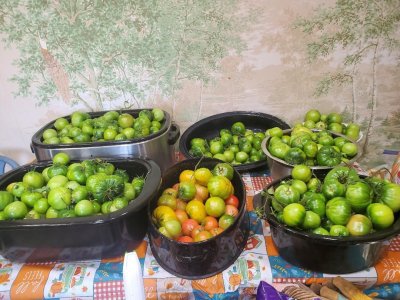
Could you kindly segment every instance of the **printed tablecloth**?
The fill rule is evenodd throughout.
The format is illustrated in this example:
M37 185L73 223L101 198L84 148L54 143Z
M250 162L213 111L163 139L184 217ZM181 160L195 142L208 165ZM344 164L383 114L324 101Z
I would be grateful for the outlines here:
M168 273L159 266L152 254L146 238L136 250L140 263L146 299L250 299L256 292L260 279L271 283L280 290L285 286L297 282L308 283L325 281L336 275L318 273L298 268L289 264L279 256L270 236L269 226L265 221L258 219L253 209L253 198L272 178L266 173L243 174L247 197L247 207L251 222L250 236L243 252L234 264L221 273L209 278L192 281L178 278ZM105 260L64 263L21 264L11 262L0 257L0 299L127 299L124 289L124 276L129 272L137 272L133 265L124 265L124 257ZM400 236L396 236L390 243L389 249L386 254L374 267L361 272L341 275L381 299L400 299Z

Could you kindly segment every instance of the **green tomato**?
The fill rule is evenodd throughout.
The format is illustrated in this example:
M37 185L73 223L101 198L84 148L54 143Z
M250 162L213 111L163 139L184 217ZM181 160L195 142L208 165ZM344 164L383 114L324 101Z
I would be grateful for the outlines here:
M275 189L274 194L274 196L277 201L284 206L286 206L292 203L297 203L300 199L300 195L299 191L295 188L287 184L281 184Z
M344 196L345 194L346 189L345 185L339 182L339 181L335 179L331 179L329 180L324 182L322 186L322 192L327 199L331 199L337 197Z
M286 153L284 157L284 160L288 163L293 165L302 164L306 161L306 154L299 148L290 148Z
M330 230L330 235L333 236L348 236L350 235L349 231L346 226L340 225L333 225Z
M326 205L326 215L330 221L332 221L333 224L338 225L346 225L349 220L351 216L351 208L350 204L345 198L341 197L335 197L327 202Z
M194 183L193 182L185 181L180 183L179 184L178 193L178 197L183 200L185 201L189 201L193 199L196 193L196 188Z
M291 186L297 190L300 194L301 195L303 195L307 190L307 186L305 182L301 180L296 179L292 179L294 180L291 180Z
M215 176L224 176L230 180L232 180L233 179L234 171L233 167L228 163L217 163L214 167L212 171L212 174Z
M160 122L163 121L165 116L164 111L158 108L153 108L152 110L153 120Z
M394 214L391 208L384 204L380 203L371 203L367 208L367 215L371 221L375 229L384 229L389 227L393 224L394 220Z
M71 192L68 188L64 187L58 187L51 189L48 195L48 202L50 206L57 210L67 209L66 208L71 204L72 199L71 194Z
M314 234L321 235L330 235L328 231L325 229L321 227L319 227L317 228L312 231Z
M318 122L319 121L321 117L321 113L316 109L311 109L306 112L304 120L306 120L304 121L310 120L314 122Z
M319 227L321 223L321 219L319 215L312 211L306 211L304 220L302 224L302 228L307 229L315 229Z
M235 122L231 127L231 131L233 135L244 135L246 130L245 125L241 122Z
M284 159L290 149L290 146L282 142L278 142L280 143L275 143L271 144L271 142L268 147L269 152L274 156L280 159Z
M322 146L319 150L316 157L318 165L323 166L335 166L340 164L341 162L341 153L331 146Z
M0 191L0 211L4 210L5 207L9 204L14 201L14 195L11 193L7 191Z
M285 224L291 227L300 227L303 223L305 219L306 213L306 209L301 204L297 203L292 203L288 205L283 209L283 220Z
M4 208L4 212L6 219L10 220L19 219L23 219L28 212L28 209L24 202L19 201L15 201L9 204Z
M268 129L265 134L266 136L268 135L272 137L277 136L275 137L279 137L279 138L283 136L283 130L281 128L277 127L273 127L273 128Z
M353 184L348 185L346 190L345 197L349 202L354 212L360 213L365 211L365 210L368 206L368 205L372 203L373 194L372 190L368 184L360 181L361 182L356 182Z
M75 205L74 210L75 215L81 217L93 215L94 213L94 208L92 202L88 200L85 199L80 201Z
M325 198L323 194L310 191L309 191L304 194L302 198L302 202L305 202L305 205L306 209L312 211L320 216L320 218L326 217L325 216L326 210L326 206L325 202L326 202Z

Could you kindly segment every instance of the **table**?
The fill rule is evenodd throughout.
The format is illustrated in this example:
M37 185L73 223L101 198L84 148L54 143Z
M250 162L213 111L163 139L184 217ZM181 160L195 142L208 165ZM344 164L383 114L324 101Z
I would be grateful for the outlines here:
M250 237L243 252L233 265L221 273L209 278L191 281L175 277L162 269L155 260L152 254L146 238L136 250L136 254L139 259L146 299L250 299L255 293L260 280L264 280L274 285L280 291L284 286L297 282L308 283L325 281L335 275L318 273L298 268L289 264L280 257L272 242L268 225L265 221L258 219L253 209L253 198L255 194L262 190L264 186L272 180L268 173L259 173L252 172L241 175L245 184L247 196L247 207L251 222L251 228ZM13 263L0 257L0 299L128 299L124 289L124 279L136 274L139 270L132 264L124 264L124 257L119 257L103 260L62 263L51 262L47 263L25 264ZM378 298L387 299L393 299L400 294L400 235L390 242L388 253L373 267L363 271L342 276L363 288L368 293L374 292Z

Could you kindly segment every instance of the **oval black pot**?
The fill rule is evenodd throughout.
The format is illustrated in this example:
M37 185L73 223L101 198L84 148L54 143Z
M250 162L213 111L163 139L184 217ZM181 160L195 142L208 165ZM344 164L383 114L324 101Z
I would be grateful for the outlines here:
M147 231L148 220L146 216L147 203L157 194L161 181L161 171L158 165L152 160L136 159L107 159L107 161L113 163L115 167L126 170L130 177L141 176L147 177L141 194L124 208L109 214L84 217L46 219L32 220L20 220L0 221L0 254L11 261L26 262L71 261L108 258L123 255L126 251L134 249L141 243ZM17 181L21 181L24 174L33 169L40 171L51 165L52 161L43 161L38 163L24 165L7 173L0 178L0 190L5 190L8 184Z
M246 111L233 111L224 113L213 115L203 119L195 123L185 130L180 139L179 146L181 153L187 158L195 158L189 153L190 147L190 142L192 139L197 137L209 140L220 135L219 134L220 130L225 128L230 129L233 123L238 122L243 122L247 128L256 132L264 132L268 129L274 127L279 127L282 129L288 129L291 127L282 120L274 116L267 114L258 112ZM263 168L267 166L267 162L265 159L256 162L243 164L233 166L237 171L242 172Z

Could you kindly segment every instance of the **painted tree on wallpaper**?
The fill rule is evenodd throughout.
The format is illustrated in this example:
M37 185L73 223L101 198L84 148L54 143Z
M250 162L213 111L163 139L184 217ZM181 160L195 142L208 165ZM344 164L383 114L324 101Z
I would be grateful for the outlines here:
M185 79L207 82L218 67L218 62L232 50L239 50L242 46L239 36L241 25L239 16L234 17L238 0L183 0L179 1L121 0L115 1L85 0L32 1L28 0L0 0L0 30L7 45L17 47L21 55L15 62L20 71L11 78L18 84L17 96L34 95L40 105L56 99L61 99L70 104L82 103L90 110L99 110L111 107L117 102L123 103L125 107L144 107L151 95L171 96Z
M337 72L326 74L318 83L316 90L316 96L328 93L333 86L350 84L352 89L351 121L365 124L363 127L365 134L363 153L367 153L370 138L376 124L377 110L378 101L385 101L379 95L377 74L381 56L389 56L400 57L400 42L398 38L398 32L400 28L400 2L395 0L383 0L379 1L369 0L340 0L332 7L323 7L318 9L310 19L301 19L296 25L306 33L311 35L314 41L308 44L308 54L311 61L315 61L320 58L328 57L340 51L345 53ZM358 98L357 90L363 88L357 85L357 79L362 77L360 66L365 63L369 64L371 76L369 87L369 99ZM357 111L357 103L366 101L371 115L366 120L360 120Z

